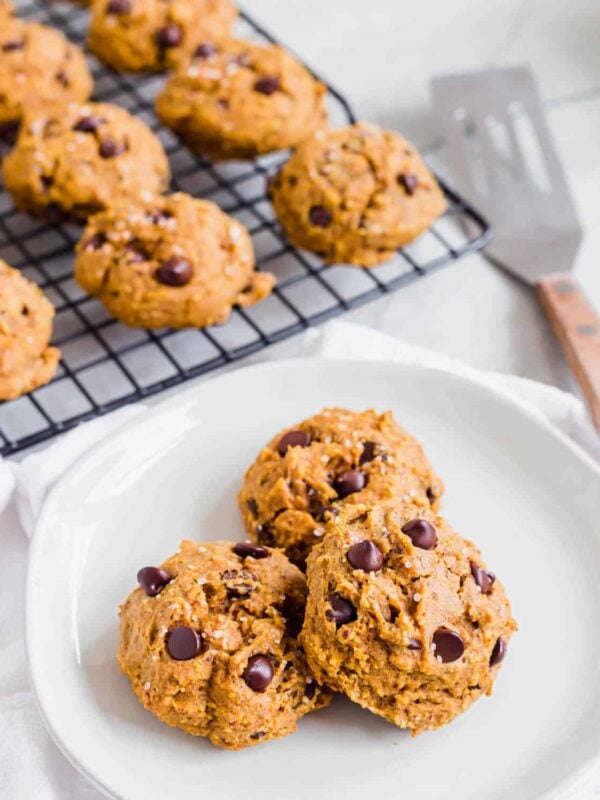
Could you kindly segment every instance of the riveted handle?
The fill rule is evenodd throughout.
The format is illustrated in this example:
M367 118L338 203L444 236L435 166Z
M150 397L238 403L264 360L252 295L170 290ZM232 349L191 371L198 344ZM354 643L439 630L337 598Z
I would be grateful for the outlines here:
M537 291L540 302L561 345L568 363L585 396L596 429L600 432L600 319L571 273L549 275L539 282Z

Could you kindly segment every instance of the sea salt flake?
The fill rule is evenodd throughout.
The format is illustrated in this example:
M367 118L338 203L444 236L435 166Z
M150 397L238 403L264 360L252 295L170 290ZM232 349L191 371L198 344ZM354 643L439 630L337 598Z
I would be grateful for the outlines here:
M151 687L151 683L150 682L146 682L144 685L144 689L145 691L149 691Z
M224 634L222 630L217 630L212 633L212 637L217 640L222 638Z
M197 583L202 586L206 584L207 583L207 579L204 577L200 577L197 579Z
M313 535L320 538L324 535L325 531L326 530L322 527L318 527L313 530Z
M420 593L416 593L413 595L413 599L415 602L419 602L421 599L421 595Z

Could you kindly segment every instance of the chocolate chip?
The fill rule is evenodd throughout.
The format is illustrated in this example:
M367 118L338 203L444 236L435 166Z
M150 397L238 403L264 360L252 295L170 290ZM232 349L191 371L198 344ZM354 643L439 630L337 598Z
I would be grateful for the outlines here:
M132 4L131 0L110 0L107 6L106 10L108 14L125 14L131 12Z
M217 53L217 49L213 44L206 42L199 44L194 52L194 56L197 58L205 59L213 56Z
M285 619L286 633L289 637L297 638L303 626L304 620L304 605L291 595L285 595L279 610L282 615Z
M246 501L246 506L247 508L252 514L257 515L259 510L257 502L254 498L251 498Z
M23 49L25 45L24 39L14 39L16 40L11 40L7 42L2 45L2 51L7 52L18 51Z
M309 213L309 219L311 224L315 226L325 228L329 226L332 220L332 214L328 209L320 205L315 205L310 208Z
M355 470L349 470L339 475L334 484L334 488L340 498L344 498L349 495L364 489L367 483L367 476L363 472Z
M163 284L174 287L180 287L186 285L191 280L193 271L191 263L184 258L173 256L163 263L156 271L155 275L158 281Z
M482 594L489 594L492 590L495 579L494 573L486 571L473 562L470 562L471 572L476 584L480 589Z
M170 48L179 46L183 40L182 30L178 25L170 24L158 30L155 35L155 40L158 46L162 48Z
M138 583L147 595L151 597L158 595L167 584L172 580L172 576L164 570L156 567L149 566L143 568L138 571L137 576Z
M369 540L365 540L355 544L350 547L347 553L347 558L349 562L354 568L369 572L377 571L381 569L383 565L383 555L375 543Z
M433 636L434 653L437 658L441 659L442 663L451 663L461 658L464 652L465 647L462 639L458 633L442 627L437 630Z
M108 159L120 156L127 150L124 144L115 142L114 140L108 139L104 139L100 144L99 152L101 157L105 159Z
M66 73L61 70L56 74L55 78L62 86L66 88L70 86L70 81Z
M175 628L168 634L167 643L167 648L169 653L173 659L183 661L193 659L200 653L202 646L202 639L200 634L189 626L182 625Z
M413 638L409 638L408 644L407 646L409 650L413 650L414 651L423 649L421 647L421 643L417 640Z
M409 536L414 546L421 549L428 550L435 548L438 540L436 529L431 523L423 519L416 519L407 523L401 528L402 532Z
M11 122L0 123L0 139L11 146L16 143L20 127L20 121L9 121Z
M125 249L125 253L126 259L128 264L141 263L147 260L147 256L144 251L134 244L129 244Z
M98 232L90 237L83 246L84 251L94 251L98 250L106 243L107 239L104 233Z
M357 620L357 614L356 609L352 603L344 598L339 593L335 592L328 595L327 600L331 608L326 610L325 615L328 619L334 621L338 627L342 625Z
M266 95L271 95L280 89L280 79L276 76L267 76L257 80L254 85L254 90Z
M55 202L52 202L47 205L44 212L44 216L49 223L53 225L60 225L69 221L69 216L63 208Z
M235 554L243 558L250 557L256 559L262 559L267 558L270 554L266 548L246 542L240 542L234 546L233 551Z
M398 183L402 185L408 195L413 195L417 187L419 182L417 176L413 174L409 173L405 173L398 176Z
M309 699L313 698L316 692L317 685L315 679L311 679L306 682L304 692L305 696Z
M264 655L255 655L250 658L242 676L249 688L256 692L264 692L272 681L274 676L273 666L270 659Z
M264 737L265 736L265 732L261 731L253 733L249 735L252 740L258 740Z
M337 507L330 505L326 506L319 506L312 512L314 517L316 521L323 522L327 521L327 519L335 519L340 515L340 511Z
M73 127L73 130L86 133L93 133L106 121L102 118L97 116L90 115L80 118Z
M376 456L377 443L370 441L368 441L363 444L363 449L359 461L360 465L373 461Z
M311 437L307 432L300 430L294 430L283 435L279 441L277 447L279 454L284 457L289 447L301 447L303 448L309 446L311 442Z
M491 668L492 667L497 665L502 662L506 654L507 646L502 638L498 638L492 651L489 664Z

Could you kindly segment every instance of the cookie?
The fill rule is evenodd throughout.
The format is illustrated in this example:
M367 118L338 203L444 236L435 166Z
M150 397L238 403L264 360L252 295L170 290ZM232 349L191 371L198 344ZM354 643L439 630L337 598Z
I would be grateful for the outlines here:
M83 52L68 41L60 31L34 22L25 22L6 13L0 28L0 137L13 142L23 114L34 105L47 105L55 110L71 101L82 102L90 96L93 88L93 81Z
M325 88L293 56L277 45L262 46L239 40L233 40L218 44L202 43L196 50L193 58L171 76L156 102L156 110L163 123L177 133L193 151L219 159L246 158L297 145L326 123Z
M54 316L54 309L38 287L23 276L19 271L8 266L4 261L0 260L0 401L12 400L49 382L55 374L61 353L57 348L48 346L52 333L52 320Z
M294 563L302 566L311 548L323 535L325 522L339 513L344 506L365 503L371 504L391 498L400 498L406 502L437 509L444 486L430 465L420 444L395 422L391 412L380 414L372 410L361 412L331 408L277 434L262 451L246 473L238 501L246 530L256 542L282 547Z
M91 50L108 65L119 71L162 71L172 68L200 43L206 40L219 40L227 37L237 16L237 10L230 0L172 0L168 4L161 0L92 0L90 25L88 42Z
M71 104L59 109L47 109L26 114L15 147L3 163L4 180L17 208L56 221L84 222L89 216L107 208L116 199L138 198L143 192L160 192L167 188L170 177L169 163L161 143L144 122L135 118L119 106L103 103L89 103L84 105Z
M5 19L12 16L13 12L12 4L7 0L0 0L0 19Z
M446 210L447 204L441 189L413 146L399 134L362 123L336 130L320 131L300 146L295 153L269 181L269 194L279 221L292 243L317 253L328 263L339 262L369 267L390 259L398 248L407 244L424 232Z
M190 734L206 737L217 747L239 749L293 733L300 717L329 703L330 693L315 683L296 638L303 617L306 594L305 577L278 551L243 543L221 542L199 544L184 540L178 552L158 567L145 567L138 574L139 585L120 608L121 629L118 662L141 703L159 719Z
M349 507L328 524L325 538L309 555L307 569L309 592L304 627L300 638L317 679L348 695L353 701L414 734L441 727L461 713L483 694L490 694L516 625L502 583L487 569L476 546L456 533L441 517L423 507L399 506L393 502L382 505Z
M112 315L129 325L144 328L181 327L202 327L226 322L234 305L247 306L262 300L271 292L275 279L271 274L255 272L252 243L245 227L219 209L215 204L179 193L167 197L149 196L135 203L117 205L91 218L77 249L75 276L80 285L91 295L98 297Z

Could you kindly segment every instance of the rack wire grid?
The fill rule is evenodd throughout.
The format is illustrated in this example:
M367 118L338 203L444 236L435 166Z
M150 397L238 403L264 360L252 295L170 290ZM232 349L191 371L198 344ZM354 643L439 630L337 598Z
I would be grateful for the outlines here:
M63 359L52 383L16 400L0 404L0 453L10 455L73 427L78 423L161 391L246 356L302 330L401 287L430 271L484 247L490 231L481 216L444 185L450 208L433 228L387 263L371 269L324 265L315 255L292 247L284 237L265 195L266 178L287 158L283 152L248 162L214 163L192 154L154 117L153 100L165 79L157 75L136 76L117 74L88 56L95 81L94 99L120 104L149 124L163 142L172 165L172 188L211 200L248 227L253 240L258 266L276 274L278 283L271 297L249 309L235 308L228 324L204 329L145 331L124 326L110 317L100 303L84 294L73 279L73 249L82 231L68 226L50 226L14 210L7 192L0 185L0 257L39 284L56 308L53 343L61 348ZM72 41L85 45L88 11L72 4L23 0L15 4L20 17L53 25L63 30ZM328 104L333 125L355 122L354 112L343 96L329 85ZM235 35L253 41L275 43L275 38L243 11Z

